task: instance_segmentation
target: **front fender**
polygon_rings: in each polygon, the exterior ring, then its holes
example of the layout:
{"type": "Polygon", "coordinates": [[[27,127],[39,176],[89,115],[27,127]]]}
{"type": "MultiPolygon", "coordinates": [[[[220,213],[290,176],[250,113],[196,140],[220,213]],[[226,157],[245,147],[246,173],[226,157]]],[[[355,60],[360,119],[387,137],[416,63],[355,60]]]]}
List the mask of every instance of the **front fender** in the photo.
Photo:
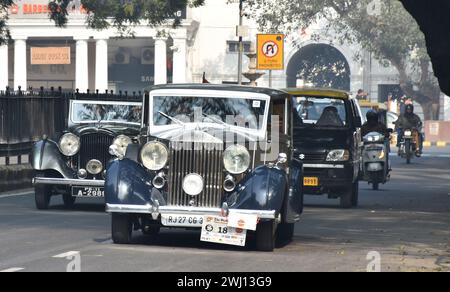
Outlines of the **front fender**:
{"type": "Polygon", "coordinates": [[[151,185],[153,177],[143,166],[129,159],[124,159],[122,160],[115,160],[110,163],[108,167],[105,185],[105,199],[107,204],[128,205],[150,205],[155,206],[157,199],[159,205],[166,205],[166,203],[162,193],[151,185]]]}
{"type": "Polygon", "coordinates": [[[257,210],[281,212],[282,206],[288,191],[288,182],[286,172],[277,168],[270,168],[266,166],[262,166],[257,168],[244,179],[238,186],[236,191],[228,197],[227,202],[231,210],[232,209],[236,209],[257,210]]]}
{"type": "Polygon", "coordinates": [[[42,140],[35,143],[32,148],[30,156],[30,160],[32,168],[38,171],[53,170],[58,172],[65,178],[75,178],[76,174],[65,162],[59,150],[57,143],[51,140],[42,140]]]}
{"type": "Polygon", "coordinates": [[[303,164],[296,160],[292,160],[290,167],[290,185],[288,198],[285,200],[283,210],[283,221],[287,223],[294,223],[300,221],[300,216],[303,212],[303,200],[304,196],[303,191],[303,177],[304,179],[303,170],[303,164]]]}

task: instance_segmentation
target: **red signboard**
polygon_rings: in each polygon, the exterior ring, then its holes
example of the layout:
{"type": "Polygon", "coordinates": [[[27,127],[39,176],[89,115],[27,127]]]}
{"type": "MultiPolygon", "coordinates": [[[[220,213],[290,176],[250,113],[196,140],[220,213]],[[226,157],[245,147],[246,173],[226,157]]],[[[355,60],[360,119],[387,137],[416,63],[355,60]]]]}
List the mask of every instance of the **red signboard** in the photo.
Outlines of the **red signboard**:
{"type": "MultiPolygon", "coordinates": [[[[35,4],[27,3],[22,3],[24,4],[15,5],[11,6],[10,12],[14,15],[20,14],[24,15],[37,14],[46,14],[50,13],[50,11],[48,3],[35,4]]],[[[82,6],[82,5],[74,9],[68,9],[68,13],[78,11],[82,13],[87,13],[86,9],[82,6]]]]}

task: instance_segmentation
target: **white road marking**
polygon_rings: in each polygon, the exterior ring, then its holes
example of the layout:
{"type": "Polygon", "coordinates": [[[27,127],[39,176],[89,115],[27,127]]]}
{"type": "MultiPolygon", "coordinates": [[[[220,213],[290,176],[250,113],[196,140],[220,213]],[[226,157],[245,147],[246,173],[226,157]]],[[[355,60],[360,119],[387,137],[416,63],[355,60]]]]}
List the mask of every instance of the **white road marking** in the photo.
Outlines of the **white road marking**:
{"type": "Polygon", "coordinates": [[[76,256],[80,254],[80,252],[78,251],[71,251],[57,255],[53,256],[53,258],[66,258],[76,256]]]}
{"type": "Polygon", "coordinates": [[[0,195],[0,199],[3,198],[15,197],[22,196],[26,196],[34,194],[33,192],[27,191],[28,192],[24,192],[13,194],[8,194],[0,195]]]}
{"type": "Polygon", "coordinates": [[[16,268],[12,268],[0,271],[0,273],[11,273],[20,271],[24,270],[24,268],[20,268],[14,267],[16,268]]]}

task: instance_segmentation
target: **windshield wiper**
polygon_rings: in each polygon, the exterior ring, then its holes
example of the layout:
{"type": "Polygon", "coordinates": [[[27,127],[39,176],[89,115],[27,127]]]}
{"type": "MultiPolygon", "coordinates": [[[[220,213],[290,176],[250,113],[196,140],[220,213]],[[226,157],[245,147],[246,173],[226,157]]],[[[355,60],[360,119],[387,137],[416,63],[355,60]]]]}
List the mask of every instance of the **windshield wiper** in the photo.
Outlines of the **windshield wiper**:
{"type": "Polygon", "coordinates": [[[208,118],[216,123],[220,124],[226,127],[226,128],[230,128],[231,127],[230,125],[226,123],[221,120],[214,117],[206,114],[204,113],[203,112],[203,116],[207,118],[208,118]]]}
{"type": "Polygon", "coordinates": [[[183,122],[175,118],[170,116],[163,112],[159,111],[158,112],[159,114],[175,123],[182,126],[186,126],[186,123],[183,122]]]}

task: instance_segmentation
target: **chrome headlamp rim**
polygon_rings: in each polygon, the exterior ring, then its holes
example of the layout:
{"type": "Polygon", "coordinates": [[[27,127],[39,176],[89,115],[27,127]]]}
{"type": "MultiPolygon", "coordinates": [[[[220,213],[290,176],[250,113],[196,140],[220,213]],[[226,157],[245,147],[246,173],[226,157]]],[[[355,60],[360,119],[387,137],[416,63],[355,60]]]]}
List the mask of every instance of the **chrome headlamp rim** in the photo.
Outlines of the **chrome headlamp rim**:
{"type": "Polygon", "coordinates": [[[241,174],[248,170],[250,166],[251,162],[251,157],[249,152],[247,148],[241,145],[230,145],[224,152],[223,155],[223,161],[224,167],[229,174],[237,175],[241,174]],[[240,158],[239,159],[242,164],[238,169],[237,165],[237,160],[233,162],[229,160],[229,158],[234,159],[240,158]],[[232,166],[234,162],[234,167],[232,166]]]}
{"type": "Polygon", "coordinates": [[[93,175],[98,175],[102,172],[104,167],[101,161],[100,161],[96,159],[93,159],[87,162],[86,168],[87,172],[93,175]]]}
{"type": "MultiPolygon", "coordinates": [[[[76,135],[72,133],[64,133],[60,138],[58,143],[58,147],[61,153],[66,156],[69,157],[75,156],[79,151],[81,146],[80,138],[76,135]],[[64,141],[68,139],[69,137],[74,139],[71,141],[75,142],[75,148],[71,150],[66,148],[67,147],[64,142],[64,141]]],[[[68,145],[69,147],[73,145],[68,145]]]]}
{"type": "Polygon", "coordinates": [[[129,136],[123,135],[118,135],[113,141],[112,145],[110,146],[110,154],[121,157],[124,157],[126,153],[127,148],[131,143],[132,145],[132,140],[129,136]],[[111,147],[115,147],[114,148],[113,151],[111,147]],[[124,142],[126,143],[121,143],[124,142]]]}
{"type": "MultiPolygon", "coordinates": [[[[140,159],[145,168],[152,171],[158,171],[162,169],[167,165],[169,158],[169,152],[168,147],[164,144],[158,141],[150,141],[145,144],[142,148],[140,152],[140,159]],[[158,164],[155,160],[156,160],[153,156],[153,162],[151,157],[148,157],[144,156],[147,150],[148,152],[149,150],[149,154],[152,154],[151,150],[148,149],[152,147],[159,147],[160,153],[163,155],[161,160],[158,164]]],[[[153,154],[155,154],[154,151],[153,154]]]]}

